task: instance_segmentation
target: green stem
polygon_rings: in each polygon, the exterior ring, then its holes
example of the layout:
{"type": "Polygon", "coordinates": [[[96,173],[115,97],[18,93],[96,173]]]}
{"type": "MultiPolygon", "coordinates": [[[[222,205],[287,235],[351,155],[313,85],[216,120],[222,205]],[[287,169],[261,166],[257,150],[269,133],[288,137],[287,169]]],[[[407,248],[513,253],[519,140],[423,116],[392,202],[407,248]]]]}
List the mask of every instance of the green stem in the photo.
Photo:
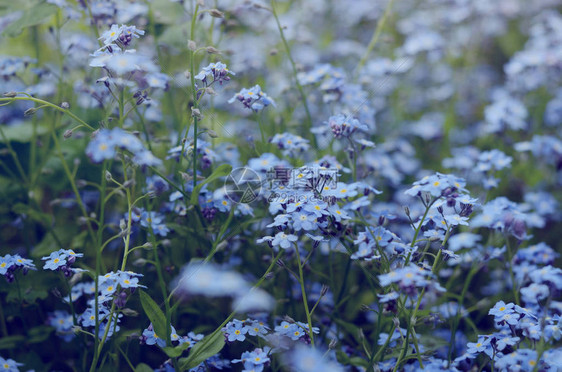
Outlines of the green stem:
{"type": "MultiPolygon", "coordinates": [[[[39,99],[32,97],[13,97],[11,98],[0,98],[0,103],[2,102],[23,101],[30,101],[44,105],[64,113],[72,118],[82,125],[93,131],[96,130],[70,111],[52,103],[39,99]]],[[[20,94],[25,94],[23,93],[17,93],[20,94]]]]}
{"type": "Polygon", "coordinates": [[[18,171],[23,182],[26,186],[29,182],[29,180],[22,166],[16,153],[11,145],[11,143],[5,135],[5,134],[1,127],[0,128],[0,134],[5,143],[10,154],[18,171]]]}
{"type": "Polygon", "coordinates": [[[22,321],[23,326],[26,333],[27,333],[27,324],[26,319],[24,313],[23,298],[21,293],[21,289],[16,275],[14,275],[17,290],[20,306],[21,312],[20,317],[22,321]]]}
{"type": "Polygon", "coordinates": [[[305,287],[304,283],[303,266],[301,262],[298,245],[295,241],[294,246],[295,244],[296,255],[299,272],[299,281],[301,288],[303,303],[308,323],[309,327],[309,335],[311,340],[311,344],[314,348],[314,341],[313,330],[312,325],[311,314],[309,310],[307,299],[305,287]]]}
{"type": "Polygon", "coordinates": [[[457,328],[460,321],[460,317],[462,314],[461,309],[463,305],[465,296],[469,286],[473,277],[478,271],[480,265],[474,265],[469,272],[465,281],[457,307],[457,312],[453,321],[453,325],[451,329],[451,334],[449,346],[448,363],[450,363],[455,351],[455,337],[457,328]]]}
{"type": "MultiPolygon", "coordinates": [[[[237,308],[235,308],[225,320],[208,336],[200,342],[201,346],[200,345],[199,350],[205,350],[208,342],[213,339],[213,337],[225,327],[227,323],[231,321],[237,313],[237,308]]],[[[280,250],[276,257],[272,261],[270,265],[262,276],[255,285],[254,285],[250,291],[252,291],[260,287],[263,282],[271,271],[272,271],[275,266],[277,261],[283,256],[284,250],[280,250]]]]}
{"type": "MultiPolygon", "coordinates": [[[[82,213],[83,217],[85,217],[87,228],[92,239],[92,241],[95,241],[95,235],[93,229],[89,220],[89,217],[81,197],[69,167],[64,156],[62,149],[58,140],[57,135],[53,129],[51,134],[60,159],[65,173],[70,183],[72,189],[75,195],[77,203],[82,213]]],[[[102,173],[102,177],[104,176],[102,173]]]]}
{"type": "Polygon", "coordinates": [[[8,337],[8,332],[5,317],[3,310],[4,307],[1,303],[0,306],[0,327],[2,332],[2,336],[4,337],[8,337]]]}
{"type": "Polygon", "coordinates": [[[71,311],[73,319],[73,322],[75,326],[78,324],[76,314],[74,308],[70,284],[66,277],[61,273],[63,281],[66,285],[69,297],[69,304],[71,311]]]}
{"type": "Polygon", "coordinates": [[[390,13],[392,6],[394,0],[390,0],[388,3],[384,13],[380,21],[378,22],[371,39],[364,54],[356,67],[356,71],[359,72],[366,62],[370,53],[371,53],[377,43],[379,39],[387,19],[390,13]]]}
{"type": "Polygon", "coordinates": [[[98,358],[98,350],[101,349],[99,337],[99,327],[100,323],[98,310],[99,306],[99,278],[101,270],[101,261],[102,259],[101,254],[104,246],[103,242],[103,228],[106,199],[105,198],[107,182],[105,175],[107,168],[107,161],[104,161],[102,168],[100,194],[100,213],[99,211],[100,219],[96,240],[96,260],[95,264],[96,268],[94,281],[95,285],[95,295],[94,304],[95,322],[94,355],[90,371],[94,371],[98,358]]]}
{"type": "MultiPolygon", "coordinates": [[[[193,121],[194,125],[193,134],[194,139],[193,142],[193,160],[192,164],[193,168],[193,188],[195,189],[197,182],[197,150],[198,128],[198,118],[193,115],[193,121]]],[[[193,99],[193,108],[198,109],[197,91],[195,87],[195,51],[190,50],[190,72],[191,84],[193,99]]],[[[197,1],[194,11],[191,22],[190,33],[190,39],[194,41],[195,27],[199,8],[199,4],[197,1]]],[[[187,131],[186,134],[187,137],[187,131]]]]}
{"type": "Polygon", "coordinates": [[[512,290],[516,304],[520,306],[519,293],[518,295],[517,283],[513,272],[512,261],[515,252],[512,251],[512,248],[508,236],[506,236],[506,244],[508,256],[508,260],[507,264],[510,277],[512,284],[512,290]]]}
{"type": "MultiPolygon", "coordinates": [[[[418,236],[424,221],[431,207],[438,199],[439,198],[436,198],[428,205],[427,206],[423,216],[418,225],[415,231],[415,233],[410,246],[412,248],[415,246],[416,242],[418,236]]],[[[412,249],[408,254],[404,266],[408,265],[409,262],[411,258],[412,253],[412,249]]]]}
{"type": "Polygon", "coordinates": [[[310,131],[312,124],[312,116],[311,116],[307,101],[307,97],[302,86],[299,81],[298,77],[298,73],[295,62],[292,57],[290,47],[286,39],[275,8],[275,0],[271,0],[271,10],[276,22],[286,53],[291,65],[296,85],[302,99],[307,118],[307,121],[304,127],[304,131],[308,136],[310,133],[310,138],[312,143],[315,148],[316,146],[316,137],[310,131]]]}

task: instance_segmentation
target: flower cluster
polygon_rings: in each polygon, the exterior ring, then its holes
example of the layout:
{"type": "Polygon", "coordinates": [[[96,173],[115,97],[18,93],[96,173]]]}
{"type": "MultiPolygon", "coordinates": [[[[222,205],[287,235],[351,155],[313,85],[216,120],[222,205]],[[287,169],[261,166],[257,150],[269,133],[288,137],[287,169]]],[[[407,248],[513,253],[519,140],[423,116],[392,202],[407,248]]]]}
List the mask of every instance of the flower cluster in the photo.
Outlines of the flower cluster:
{"type": "Polygon", "coordinates": [[[0,258],[0,275],[3,275],[8,283],[12,283],[15,279],[15,275],[20,268],[24,276],[30,269],[35,271],[35,266],[32,261],[32,260],[24,258],[19,255],[12,255],[8,254],[0,258]]]}
{"type": "Polygon", "coordinates": [[[212,63],[205,67],[204,67],[202,71],[193,78],[201,80],[205,87],[209,87],[218,82],[221,86],[222,84],[230,81],[230,75],[235,75],[235,73],[229,70],[225,64],[220,62],[215,62],[217,63],[212,63]]]}
{"type": "Polygon", "coordinates": [[[48,256],[41,258],[45,263],[43,268],[54,271],[59,271],[63,272],[66,277],[71,276],[75,272],[79,272],[81,269],[75,269],[70,266],[75,263],[77,257],[84,257],[83,253],[77,253],[70,249],[62,249],[53,252],[48,256]]]}
{"type": "Polygon", "coordinates": [[[276,106],[274,100],[269,97],[266,93],[264,93],[259,85],[256,85],[250,89],[244,88],[233,96],[228,102],[231,103],[238,101],[242,103],[246,108],[250,109],[255,112],[259,111],[270,105],[276,106]]]}
{"type": "Polygon", "coordinates": [[[163,163],[161,160],[153,155],[148,149],[146,149],[138,137],[119,128],[110,129],[101,129],[90,142],[85,152],[93,162],[100,163],[105,160],[113,159],[117,153],[117,149],[128,150],[133,156],[132,161],[136,164],[143,166],[157,166],[163,163]]]}

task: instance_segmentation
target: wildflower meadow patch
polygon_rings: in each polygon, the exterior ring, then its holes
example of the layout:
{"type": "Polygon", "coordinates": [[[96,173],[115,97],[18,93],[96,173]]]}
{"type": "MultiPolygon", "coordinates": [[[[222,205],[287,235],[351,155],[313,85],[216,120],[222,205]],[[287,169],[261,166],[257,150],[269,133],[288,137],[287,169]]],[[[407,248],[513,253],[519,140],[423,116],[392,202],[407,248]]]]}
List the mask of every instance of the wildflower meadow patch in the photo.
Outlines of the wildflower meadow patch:
{"type": "Polygon", "coordinates": [[[385,371],[562,371],[562,209],[562,3],[558,0],[432,0],[428,1],[360,0],[0,0],[0,334],[0,371],[248,371],[385,371]]]}

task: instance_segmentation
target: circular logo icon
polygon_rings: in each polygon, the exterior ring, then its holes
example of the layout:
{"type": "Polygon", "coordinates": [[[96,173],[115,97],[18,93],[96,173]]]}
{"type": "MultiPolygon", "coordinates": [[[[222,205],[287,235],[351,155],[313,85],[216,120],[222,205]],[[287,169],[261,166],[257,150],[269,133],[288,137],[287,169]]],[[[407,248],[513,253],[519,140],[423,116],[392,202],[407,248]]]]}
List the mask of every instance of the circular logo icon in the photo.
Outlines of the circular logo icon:
{"type": "Polygon", "coordinates": [[[235,203],[250,203],[258,197],[261,191],[262,185],[262,180],[258,173],[248,167],[234,168],[226,178],[224,186],[226,196],[235,203]]]}

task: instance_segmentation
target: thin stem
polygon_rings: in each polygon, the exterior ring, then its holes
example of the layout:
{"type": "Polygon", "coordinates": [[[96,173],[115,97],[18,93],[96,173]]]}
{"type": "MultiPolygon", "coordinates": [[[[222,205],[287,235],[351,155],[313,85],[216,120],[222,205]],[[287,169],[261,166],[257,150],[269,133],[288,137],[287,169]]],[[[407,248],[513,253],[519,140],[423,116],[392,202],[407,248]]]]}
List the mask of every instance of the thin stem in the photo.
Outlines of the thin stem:
{"type": "Polygon", "coordinates": [[[356,67],[356,71],[359,72],[366,62],[370,53],[371,53],[377,43],[379,39],[387,19],[390,13],[392,6],[394,0],[390,0],[380,21],[378,22],[371,39],[364,54],[356,67]]]}
{"type": "MultiPolygon", "coordinates": [[[[307,97],[302,86],[299,81],[298,77],[298,73],[295,62],[292,57],[290,47],[286,39],[275,8],[276,0],[271,0],[271,10],[276,22],[286,53],[291,65],[296,85],[302,99],[307,118],[307,121],[304,127],[304,131],[308,135],[312,126],[312,116],[311,116],[307,101],[307,97]]],[[[316,141],[316,137],[312,134],[310,134],[312,143],[315,148],[317,146],[316,141]]]]}
{"type": "MultiPolygon", "coordinates": [[[[193,130],[193,160],[192,164],[193,168],[193,188],[197,187],[196,186],[197,180],[197,150],[198,128],[198,118],[195,116],[193,116],[194,129],[193,130]]],[[[197,91],[195,85],[195,51],[190,50],[190,71],[191,85],[193,97],[193,108],[198,109],[197,91]]],[[[191,22],[190,33],[190,39],[194,41],[195,27],[199,8],[199,4],[197,1],[194,11],[191,22]]],[[[186,134],[187,137],[187,131],[186,134]]]]}
{"type": "Polygon", "coordinates": [[[295,247],[298,266],[299,272],[299,281],[301,288],[303,303],[308,323],[309,327],[309,335],[311,340],[311,344],[314,348],[314,341],[313,330],[312,325],[311,314],[309,310],[307,299],[305,287],[304,283],[303,266],[301,262],[299,250],[298,243],[295,242],[295,247]]]}
{"type": "Polygon", "coordinates": [[[512,284],[512,290],[516,304],[520,306],[519,293],[518,295],[517,284],[513,271],[512,262],[513,257],[515,253],[512,249],[509,238],[510,237],[506,236],[506,244],[508,256],[508,260],[507,264],[510,277],[512,284]]]}
{"type": "Polygon", "coordinates": [[[8,332],[5,317],[3,310],[4,306],[0,304],[0,327],[2,331],[2,336],[4,337],[8,337],[8,332]]]}
{"type": "Polygon", "coordinates": [[[24,184],[28,184],[29,180],[22,166],[16,153],[11,145],[11,143],[5,135],[5,134],[1,127],[0,128],[0,135],[1,135],[14,162],[22,180],[23,180],[24,184]]]}
{"type": "MultiPolygon", "coordinates": [[[[434,200],[430,202],[430,204],[426,206],[426,209],[420,221],[418,226],[415,231],[410,247],[412,248],[416,245],[416,240],[418,236],[424,221],[431,207],[438,199],[439,198],[435,198],[434,200]]],[[[404,266],[406,266],[409,262],[411,258],[412,253],[411,249],[406,259],[404,266]]]]}
{"type": "MultiPolygon", "coordinates": [[[[200,350],[205,350],[207,343],[219,332],[221,332],[222,328],[225,327],[228,322],[232,320],[237,313],[238,305],[222,323],[208,336],[200,342],[201,346],[200,345],[200,350]]],[[[271,271],[272,271],[275,266],[277,261],[283,256],[284,250],[280,250],[276,257],[272,261],[270,265],[262,276],[258,281],[252,288],[250,292],[260,287],[263,282],[271,271]]],[[[239,303],[241,304],[244,302],[242,301],[239,303]]]]}
{"type": "Polygon", "coordinates": [[[90,371],[94,371],[98,358],[98,351],[101,347],[99,337],[99,328],[100,324],[98,307],[99,309],[99,278],[101,270],[101,254],[105,245],[102,243],[103,237],[103,226],[106,198],[105,198],[107,182],[105,175],[107,168],[107,161],[104,161],[102,168],[100,194],[100,213],[99,211],[100,219],[96,242],[96,260],[95,264],[96,268],[95,276],[94,280],[95,284],[94,312],[95,316],[95,326],[94,349],[94,355],[90,371]]]}
{"type": "Polygon", "coordinates": [[[68,291],[69,300],[69,304],[71,311],[73,319],[73,323],[76,327],[77,323],[78,325],[77,320],[76,314],[75,312],[73,302],[71,289],[72,289],[70,284],[66,277],[61,273],[63,281],[66,285],[66,287],[68,291]]]}
{"type": "Polygon", "coordinates": [[[24,313],[23,298],[21,293],[21,289],[16,275],[14,275],[18,296],[20,305],[21,312],[20,317],[22,321],[23,326],[26,333],[27,333],[27,324],[26,319],[24,313]]]}
{"type": "MultiPolygon", "coordinates": [[[[52,103],[39,99],[30,96],[28,97],[18,97],[4,98],[0,98],[0,102],[7,102],[11,103],[13,101],[30,101],[44,105],[64,113],[71,117],[82,125],[93,131],[96,130],[70,111],[52,103]]],[[[17,94],[23,94],[22,92],[17,94]]]]}

